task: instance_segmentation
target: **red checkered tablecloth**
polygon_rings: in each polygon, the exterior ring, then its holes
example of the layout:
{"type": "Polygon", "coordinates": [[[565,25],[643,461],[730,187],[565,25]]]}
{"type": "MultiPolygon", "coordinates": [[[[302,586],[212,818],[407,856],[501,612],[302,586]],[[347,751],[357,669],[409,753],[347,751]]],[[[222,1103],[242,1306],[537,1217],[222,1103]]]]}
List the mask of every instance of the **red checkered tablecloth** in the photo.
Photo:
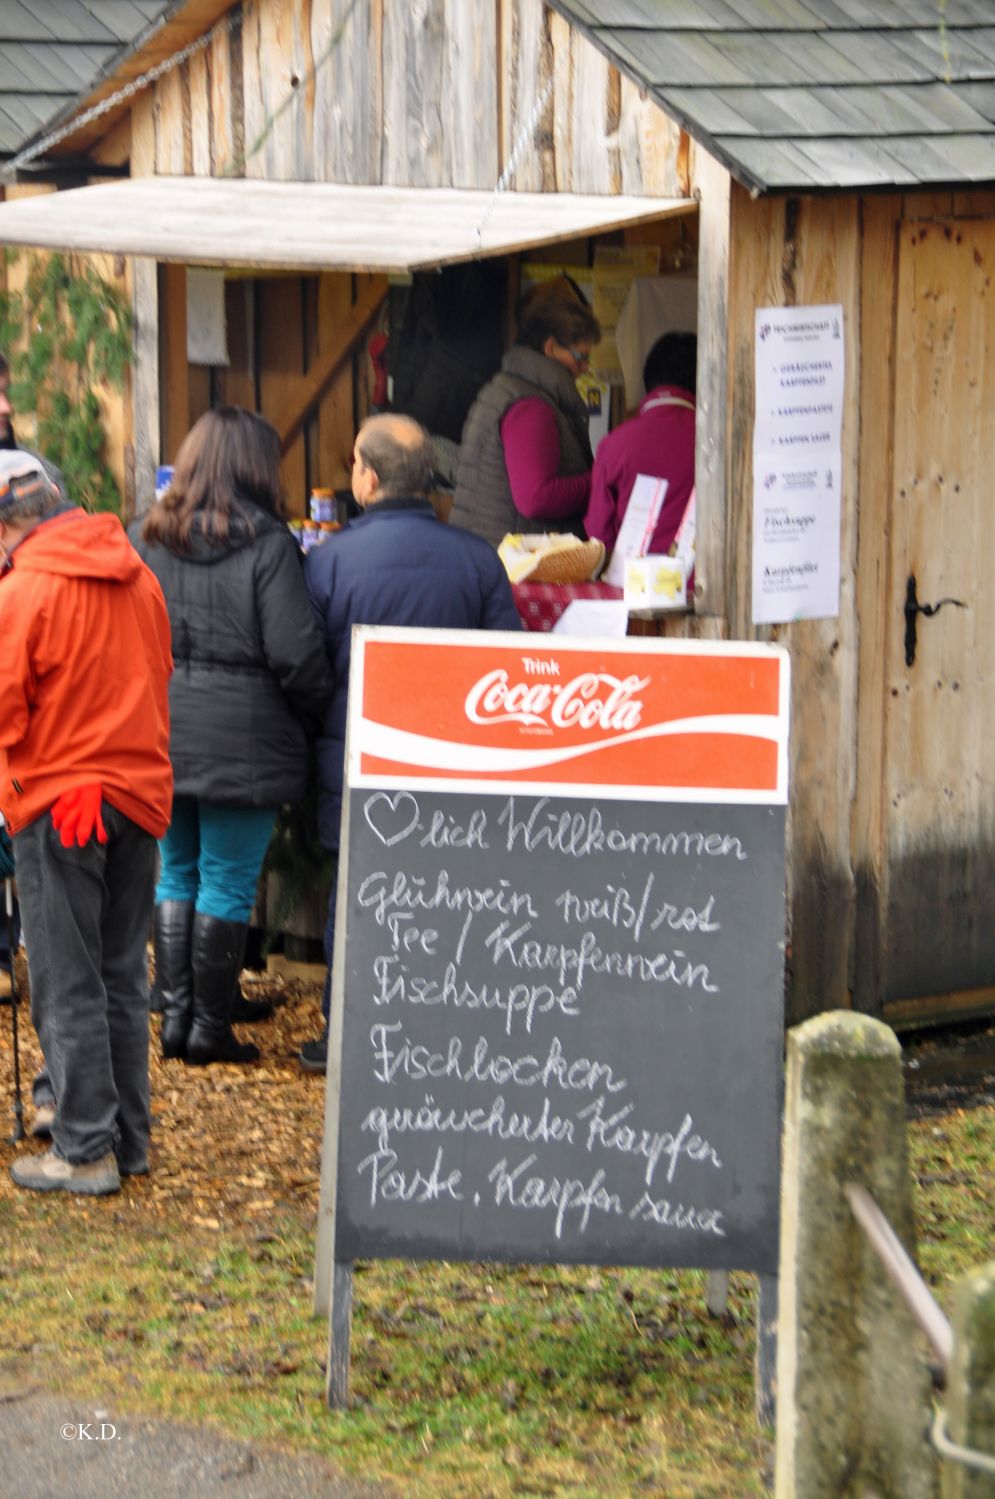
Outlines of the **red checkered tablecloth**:
{"type": "Polygon", "coordinates": [[[525,627],[528,631],[549,632],[569,604],[577,599],[618,600],[622,599],[622,590],[604,583],[592,582],[569,585],[522,583],[511,586],[517,609],[525,627]]]}

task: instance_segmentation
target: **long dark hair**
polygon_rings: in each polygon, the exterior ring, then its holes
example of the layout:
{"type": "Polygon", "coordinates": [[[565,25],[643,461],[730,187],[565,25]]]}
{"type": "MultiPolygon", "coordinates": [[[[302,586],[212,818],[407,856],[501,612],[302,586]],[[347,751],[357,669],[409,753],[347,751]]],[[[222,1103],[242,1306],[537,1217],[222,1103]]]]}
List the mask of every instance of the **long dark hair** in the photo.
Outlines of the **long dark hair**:
{"type": "Polygon", "coordinates": [[[191,532],[196,526],[210,540],[222,543],[228,538],[232,513],[239,513],[252,530],[252,519],[240,502],[247,501],[275,517],[282,514],[279,480],[280,442],[276,428],[262,416],[239,407],[227,406],[206,412],[189,431],[177,453],[173,479],[163,499],[151,507],[142,530],[143,539],[150,544],[163,544],[176,551],[188,551],[191,532]]]}

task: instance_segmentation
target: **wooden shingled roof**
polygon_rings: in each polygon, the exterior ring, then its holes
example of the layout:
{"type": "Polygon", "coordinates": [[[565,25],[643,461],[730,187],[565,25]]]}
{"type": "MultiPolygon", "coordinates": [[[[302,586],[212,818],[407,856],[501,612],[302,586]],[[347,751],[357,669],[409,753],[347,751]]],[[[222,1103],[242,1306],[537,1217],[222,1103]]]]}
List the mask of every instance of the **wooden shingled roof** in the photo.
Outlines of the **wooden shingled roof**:
{"type": "Polygon", "coordinates": [[[552,7],[573,24],[741,182],[755,193],[926,186],[947,187],[995,183],[995,0],[550,0],[552,7]]]}
{"type": "Polygon", "coordinates": [[[0,157],[13,156],[43,128],[97,83],[122,55],[171,7],[162,0],[0,0],[0,157]]]}

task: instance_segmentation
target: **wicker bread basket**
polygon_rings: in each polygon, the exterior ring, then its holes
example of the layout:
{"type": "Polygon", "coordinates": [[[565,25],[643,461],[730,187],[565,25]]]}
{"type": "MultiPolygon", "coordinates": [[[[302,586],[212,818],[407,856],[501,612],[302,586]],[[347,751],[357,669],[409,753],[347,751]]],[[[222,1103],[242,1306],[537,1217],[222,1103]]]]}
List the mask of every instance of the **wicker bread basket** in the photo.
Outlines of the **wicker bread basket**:
{"type": "Polygon", "coordinates": [[[564,585],[585,582],[595,577],[604,563],[605,551],[604,544],[597,540],[583,542],[578,539],[576,545],[561,547],[543,554],[527,581],[538,583],[564,585]]]}
{"type": "Polygon", "coordinates": [[[554,534],[505,536],[500,550],[508,567],[509,557],[505,550],[505,545],[511,543],[517,564],[509,567],[509,572],[514,581],[545,584],[570,585],[589,581],[597,576],[604,564],[606,550],[599,540],[582,541],[576,537],[554,534]]]}

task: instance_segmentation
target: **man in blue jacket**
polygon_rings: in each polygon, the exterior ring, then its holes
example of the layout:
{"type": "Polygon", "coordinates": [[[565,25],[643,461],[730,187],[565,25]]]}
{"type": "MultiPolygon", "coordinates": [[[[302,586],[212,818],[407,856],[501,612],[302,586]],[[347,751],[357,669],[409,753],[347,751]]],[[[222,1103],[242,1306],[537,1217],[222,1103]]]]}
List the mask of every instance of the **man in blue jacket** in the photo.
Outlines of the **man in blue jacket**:
{"type": "MultiPolygon", "coordinates": [[[[344,765],[345,734],[352,626],[357,624],[466,629],[520,630],[521,624],[504,567],[491,545],[473,533],[440,523],[427,494],[433,470],[431,437],[419,423],[406,416],[387,414],[370,417],[359,430],[353,454],[352,492],[363,513],[306,556],[305,578],[312,605],[323,628],[336,685],[317,746],[319,777],[319,834],[334,863],[325,940],[325,957],[331,971],[344,765]]],[[[325,1072],[330,985],[327,981],[323,1003],[325,1035],[301,1048],[300,1063],[309,1072],[325,1072]]]]}

